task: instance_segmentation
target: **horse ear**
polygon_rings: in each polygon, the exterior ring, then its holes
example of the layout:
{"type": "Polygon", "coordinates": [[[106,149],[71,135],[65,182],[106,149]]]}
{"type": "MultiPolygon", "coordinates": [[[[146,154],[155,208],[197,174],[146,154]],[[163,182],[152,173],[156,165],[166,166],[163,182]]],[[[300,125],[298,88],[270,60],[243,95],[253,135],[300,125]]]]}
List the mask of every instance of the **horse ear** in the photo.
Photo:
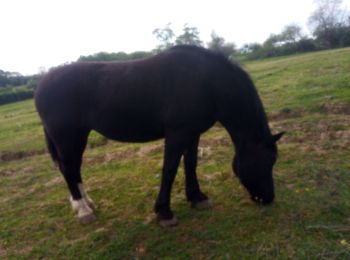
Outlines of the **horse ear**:
{"type": "Polygon", "coordinates": [[[275,144],[285,133],[285,132],[281,132],[277,134],[272,136],[272,140],[275,144]]]}

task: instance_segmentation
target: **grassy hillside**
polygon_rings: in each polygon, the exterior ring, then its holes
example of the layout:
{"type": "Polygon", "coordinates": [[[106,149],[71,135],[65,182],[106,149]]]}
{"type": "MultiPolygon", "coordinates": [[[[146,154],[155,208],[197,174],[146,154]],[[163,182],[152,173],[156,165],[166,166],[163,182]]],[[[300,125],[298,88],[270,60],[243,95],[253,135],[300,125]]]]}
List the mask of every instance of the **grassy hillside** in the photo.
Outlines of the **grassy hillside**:
{"type": "Polygon", "coordinates": [[[225,130],[217,126],[201,137],[198,173],[202,188],[214,203],[213,209],[201,211],[191,209],[185,199],[183,169],[179,171],[172,194],[172,206],[180,221],[180,225],[170,229],[164,229],[157,226],[154,220],[153,205],[159,186],[163,149],[161,141],[144,144],[123,144],[106,140],[95,133],[91,135],[84,159],[83,174],[87,190],[98,206],[96,222],[88,226],[78,224],[68,204],[68,191],[59,172],[52,164],[45,148],[40,123],[31,100],[8,105],[0,106],[0,259],[37,258],[88,258],[99,259],[144,258],[248,259],[299,258],[324,259],[350,259],[350,60],[350,48],[274,59],[250,63],[244,65],[255,81],[269,115],[271,127],[274,133],[285,129],[288,133],[280,143],[279,159],[274,171],[277,197],[274,206],[260,207],[251,202],[236,177],[232,177],[230,165],[233,154],[232,146],[225,130]]]}

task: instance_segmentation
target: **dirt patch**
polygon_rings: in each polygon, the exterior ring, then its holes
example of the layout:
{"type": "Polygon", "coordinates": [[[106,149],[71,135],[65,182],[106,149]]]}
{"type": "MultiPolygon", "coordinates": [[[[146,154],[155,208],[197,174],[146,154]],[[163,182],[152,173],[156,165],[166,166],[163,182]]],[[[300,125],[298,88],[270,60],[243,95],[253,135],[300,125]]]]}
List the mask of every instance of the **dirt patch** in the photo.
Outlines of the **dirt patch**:
{"type": "Polygon", "coordinates": [[[80,242],[85,241],[89,239],[89,235],[88,234],[81,237],[74,239],[67,239],[61,242],[61,245],[66,246],[68,245],[71,246],[80,242]]]}
{"type": "Polygon", "coordinates": [[[163,149],[163,144],[150,144],[139,148],[135,148],[133,147],[128,149],[124,149],[105,154],[104,156],[100,156],[88,157],[83,160],[89,164],[108,163],[114,160],[119,160],[130,159],[136,157],[144,157],[152,153],[162,151],[163,149]]]}
{"type": "Polygon", "coordinates": [[[47,151],[43,149],[39,150],[35,150],[21,151],[11,152],[13,151],[8,151],[0,152],[0,162],[4,162],[20,160],[24,158],[30,157],[43,154],[47,151]]]}
{"type": "Polygon", "coordinates": [[[214,152],[217,146],[218,147],[225,147],[232,146],[232,142],[229,136],[228,135],[224,135],[224,136],[213,137],[209,139],[201,139],[199,143],[198,150],[198,157],[199,159],[206,158],[210,157],[214,152]]]}
{"type": "Polygon", "coordinates": [[[211,147],[208,146],[208,147],[199,146],[198,149],[198,157],[201,158],[207,157],[211,156],[213,152],[212,151],[211,147]]]}
{"type": "Polygon", "coordinates": [[[297,118],[302,116],[302,112],[300,111],[293,111],[289,109],[284,109],[278,112],[274,113],[272,113],[268,114],[268,117],[269,121],[278,121],[291,118],[297,118]]]}
{"type": "Polygon", "coordinates": [[[212,173],[203,175],[203,177],[202,178],[207,181],[212,181],[218,179],[220,179],[223,175],[223,173],[221,172],[214,172],[212,173]]]}
{"type": "Polygon", "coordinates": [[[119,160],[131,158],[135,156],[137,152],[137,150],[133,149],[121,150],[123,151],[118,151],[111,153],[107,153],[102,160],[104,163],[108,163],[113,160],[119,160]]]}
{"type": "Polygon", "coordinates": [[[218,146],[231,146],[232,144],[232,143],[228,135],[223,136],[215,137],[208,139],[201,139],[199,143],[199,147],[203,147],[218,146]]]}
{"type": "Polygon", "coordinates": [[[337,104],[327,103],[323,103],[319,108],[319,109],[321,113],[336,114],[350,115],[350,103],[342,104],[337,104]]]}
{"type": "Polygon", "coordinates": [[[18,254],[23,256],[28,254],[33,250],[33,246],[27,245],[29,246],[26,246],[22,248],[17,251],[17,252],[20,253],[18,254]]]}
{"type": "Polygon", "coordinates": [[[6,255],[6,250],[1,247],[1,244],[0,247],[0,257],[5,257],[6,255]]]}
{"type": "Polygon", "coordinates": [[[162,151],[163,147],[163,144],[155,144],[153,145],[147,145],[142,147],[138,150],[136,154],[141,157],[143,157],[149,154],[154,152],[158,152],[162,151]]]}
{"type": "MultiPolygon", "coordinates": [[[[350,103],[342,104],[334,104],[330,102],[326,102],[316,108],[316,111],[320,113],[326,114],[345,115],[350,115],[350,103]]],[[[279,121],[292,118],[298,118],[302,117],[304,113],[302,110],[296,111],[293,110],[288,108],[286,108],[274,113],[269,113],[268,116],[269,121],[279,121]]]]}
{"type": "MultiPolygon", "coordinates": [[[[143,158],[155,153],[163,153],[164,145],[163,143],[157,143],[145,145],[139,148],[131,147],[128,149],[119,149],[113,152],[106,153],[105,155],[99,156],[91,156],[83,158],[85,163],[92,164],[97,164],[102,163],[106,164],[112,161],[117,160],[125,160],[137,157],[143,158]]],[[[217,146],[231,146],[232,144],[229,136],[221,136],[219,137],[208,138],[200,140],[198,151],[198,157],[200,158],[210,156],[213,152],[212,147],[217,146]]]]}
{"type": "Polygon", "coordinates": [[[63,183],[63,177],[59,176],[55,177],[50,180],[43,185],[46,187],[51,187],[61,183],[63,183]]]}
{"type": "Polygon", "coordinates": [[[25,174],[33,173],[34,170],[33,167],[24,167],[26,168],[22,168],[14,170],[1,170],[0,172],[0,176],[15,176],[25,174]]]}
{"type": "Polygon", "coordinates": [[[136,245],[135,250],[135,254],[136,258],[141,258],[145,256],[147,252],[146,251],[146,244],[147,240],[145,239],[143,240],[142,240],[136,245]]]}
{"type": "Polygon", "coordinates": [[[108,139],[106,137],[102,137],[102,138],[90,141],[88,145],[90,149],[92,149],[98,147],[103,146],[108,144],[108,139]]]}
{"type": "Polygon", "coordinates": [[[281,144],[296,144],[303,153],[308,153],[313,152],[318,155],[326,155],[329,151],[331,149],[340,151],[346,149],[350,146],[350,118],[343,115],[338,115],[322,119],[317,122],[312,121],[304,122],[294,122],[292,123],[284,121],[279,121],[272,124],[275,130],[287,130],[287,134],[278,142],[281,144]]]}

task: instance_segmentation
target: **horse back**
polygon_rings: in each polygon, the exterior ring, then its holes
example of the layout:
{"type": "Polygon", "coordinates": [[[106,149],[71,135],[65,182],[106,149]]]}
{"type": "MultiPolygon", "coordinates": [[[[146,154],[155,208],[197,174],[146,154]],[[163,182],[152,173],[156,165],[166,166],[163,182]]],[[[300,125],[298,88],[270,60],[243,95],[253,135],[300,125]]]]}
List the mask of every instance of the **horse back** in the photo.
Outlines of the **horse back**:
{"type": "Polygon", "coordinates": [[[204,57],[171,52],[167,52],[148,59],[129,62],[116,62],[76,63],[60,67],[48,73],[41,82],[36,93],[36,104],[39,112],[45,124],[61,127],[79,127],[93,129],[110,138],[125,141],[147,141],[162,138],[168,129],[181,128],[187,128],[193,131],[204,131],[215,122],[215,109],[210,86],[212,72],[208,62],[204,57]]]}

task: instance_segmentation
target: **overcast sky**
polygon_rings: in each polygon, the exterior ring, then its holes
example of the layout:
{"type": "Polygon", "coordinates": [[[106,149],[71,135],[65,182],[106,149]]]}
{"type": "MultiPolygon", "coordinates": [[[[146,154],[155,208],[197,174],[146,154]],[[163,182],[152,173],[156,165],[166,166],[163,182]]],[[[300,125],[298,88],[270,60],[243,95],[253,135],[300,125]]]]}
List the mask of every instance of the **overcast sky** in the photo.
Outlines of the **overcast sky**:
{"type": "MultiPolygon", "coordinates": [[[[272,33],[279,33],[285,25],[295,23],[304,28],[304,33],[308,33],[307,28],[307,19],[315,8],[312,0],[175,0],[64,0],[0,0],[0,69],[7,71],[17,71],[23,74],[33,74],[38,72],[40,67],[49,68],[66,62],[75,61],[81,55],[87,55],[102,51],[111,52],[123,51],[128,52],[143,50],[147,51],[152,49],[157,45],[157,41],[152,32],[155,28],[161,28],[170,22],[175,33],[179,35],[184,24],[197,27],[200,32],[200,37],[205,42],[209,41],[211,32],[215,30],[218,35],[223,37],[228,41],[236,43],[239,48],[245,43],[262,42],[272,33]]],[[[346,6],[350,6],[350,0],[342,0],[346,6]]]]}

